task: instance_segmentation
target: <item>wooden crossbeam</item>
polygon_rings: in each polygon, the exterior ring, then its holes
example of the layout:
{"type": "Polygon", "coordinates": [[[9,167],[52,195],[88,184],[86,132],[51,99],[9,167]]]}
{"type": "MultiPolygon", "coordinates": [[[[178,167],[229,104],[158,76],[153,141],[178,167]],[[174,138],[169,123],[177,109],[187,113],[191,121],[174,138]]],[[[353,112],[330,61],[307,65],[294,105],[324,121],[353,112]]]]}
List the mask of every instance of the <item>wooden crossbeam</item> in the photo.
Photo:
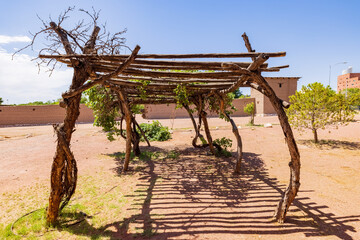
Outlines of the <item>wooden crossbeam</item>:
{"type": "MultiPolygon", "coordinates": [[[[263,54],[259,52],[250,52],[248,53],[214,53],[192,54],[139,54],[136,58],[143,58],[166,59],[179,59],[190,58],[188,59],[195,58],[247,58],[256,57],[263,54]]],[[[58,55],[49,55],[41,54],[38,58],[51,58],[55,59],[62,58],[69,58],[67,59],[76,58],[97,58],[105,60],[117,59],[122,58],[126,58],[130,55],[104,55],[84,54],[80,54],[58,55]]],[[[271,57],[282,57],[286,56],[286,52],[270,52],[272,53],[262,53],[271,57]]]]}

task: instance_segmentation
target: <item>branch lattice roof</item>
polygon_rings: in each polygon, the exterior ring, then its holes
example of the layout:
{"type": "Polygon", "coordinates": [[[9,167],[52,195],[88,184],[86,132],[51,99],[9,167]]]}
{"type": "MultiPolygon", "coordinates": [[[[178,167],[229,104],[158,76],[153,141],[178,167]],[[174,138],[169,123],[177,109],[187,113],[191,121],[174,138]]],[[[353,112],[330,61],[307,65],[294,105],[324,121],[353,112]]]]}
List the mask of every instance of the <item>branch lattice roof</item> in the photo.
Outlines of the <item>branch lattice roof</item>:
{"type": "MultiPolygon", "coordinates": [[[[174,91],[179,84],[185,85],[190,95],[205,94],[211,94],[215,91],[223,94],[231,92],[235,90],[239,87],[249,87],[251,82],[250,72],[274,72],[289,66],[268,67],[265,61],[271,57],[282,57],[287,54],[283,52],[261,53],[257,52],[235,53],[180,54],[136,54],[138,49],[135,54],[129,55],[101,55],[91,54],[59,55],[40,55],[39,58],[52,58],[69,66],[74,67],[74,62],[81,60],[86,60],[90,65],[91,73],[90,78],[94,83],[97,81],[102,83],[106,86],[121,91],[127,95],[130,102],[143,103],[167,103],[176,102],[176,94],[174,91]],[[249,62],[229,61],[225,60],[230,58],[251,59],[249,62]],[[145,90],[146,92],[146,98],[140,97],[145,90]],[[194,59],[205,59],[209,61],[194,61],[194,59]],[[120,66],[124,66],[122,70],[118,71],[120,66]],[[107,80],[100,80],[105,77],[107,80]]],[[[75,94],[65,93],[65,98],[75,94]]]]}

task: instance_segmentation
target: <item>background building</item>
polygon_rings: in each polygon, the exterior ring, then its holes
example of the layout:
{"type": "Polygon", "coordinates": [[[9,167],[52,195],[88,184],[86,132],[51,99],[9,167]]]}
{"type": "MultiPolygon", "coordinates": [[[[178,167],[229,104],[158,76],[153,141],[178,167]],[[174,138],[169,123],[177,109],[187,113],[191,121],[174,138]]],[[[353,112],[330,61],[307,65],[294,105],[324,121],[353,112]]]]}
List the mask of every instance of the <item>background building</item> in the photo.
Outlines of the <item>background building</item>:
{"type": "MultiPolygon", "coordinates": [[[[299,77],[265,77],[266,80],[273,89],[277,96],[281,99],[287,101],[289,101],[289,96],[294,95],[297,89],[297,81],[301,78],[299,77]]],[[[256,108],[256,115],[276,114],[276,112],[268,98],[261,93],[256,90],[252,89],[251,90],[251,97],[256,99],[255,100],[256,108]]]]}
{"type": "Polygon", "coordinates": [[[337,77],[337,92],[350,88],[360,88],[360,73],[352,73],[352,67],[347,68],[349,69],[343,71],[341,75],[337,77]]]}

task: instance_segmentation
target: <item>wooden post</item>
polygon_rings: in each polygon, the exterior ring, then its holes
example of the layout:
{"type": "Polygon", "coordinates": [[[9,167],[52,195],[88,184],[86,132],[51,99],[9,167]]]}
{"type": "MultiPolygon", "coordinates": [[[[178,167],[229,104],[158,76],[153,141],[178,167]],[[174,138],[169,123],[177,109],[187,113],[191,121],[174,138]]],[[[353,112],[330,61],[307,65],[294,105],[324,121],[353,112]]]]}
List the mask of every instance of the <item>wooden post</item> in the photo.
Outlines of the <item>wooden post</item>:
{"type": "Polygon", "coordinates": [[[241,137],[239,133],[238,129],[235,123],[228,113],[225,111],[224,102],[223,98],[219,95],[218,95],[220,99],[220,109],[221,111],[229,121],[231,123],[232,127],[232,131],[236,138],[237,142],[237,154],[236,163],[234,171],[235,173],[239,174],[241,169],[241,162],[243,153],[242,150],[242,142],[241,137]]]}
{"type": "Polygon", "coordinates": [[[127,99],[125,95],[126,94],[121,91],[118,91],[119,97],[120,97],[120,101],[122,104],[122,109],[124,110],[126,125],[126,143],[125,158],[124,162],[123,169],[124,172],[128,170],[129,163],[131,154],[132,134],[132,129],[131,125],[132,121],[132,115],[127,99]]]}
{"type": "MultiPolygon", "coordinates": [[[[202,120],[204,124],[204,128],[206,135],[208,143],[211,153],[215,155],[216,154],[212,140],[212,137],[209,128],[207,120],[207,114],[204,110],[204,96],[199,96],[198,98],[198,102],[196,102],[197,108],[198,108],[199,118],[199,125],[200,123],[200,119],[202,120]]],[[[200,125],[198,128],[200,132],[200,125]]]]}
{"type": "Polygon", "coordinates": [[[277,97],[273,90],[263,77],[260,74],[254,73],[253,78],[260,86],[266,93],[266,95],[269,99],[277,113],[288,147],[291,158],[289,165],[290,169],[290,178],[289,185],[285,191],[275,210],[274,217],[279,223],[283,223],[286,216],[287,211],[297,194],[298,190],[300,186],[300,156],[294,136],[286,114],[283,108],[283,104],[282,100],[277,97]]]}
{"type": "Polygon", "coordinates": [[[193,124],[194,129],[196,134],[193,140],[192,141],[192,145],[196,148],[200,148],[204,147],[204,144],[200,145],[197,144],[197,139],[200,137],[202,139],[204,138],[200,132],[201,124],[201,118],[200,116],[199,124],[197,125],[192,113],[188,105],[184,104],[183,105],[185,109],[186,109],[193,124]]]}
{"type": "MultiPolygon", "coordinates": [[[[51,189],[49,199],[49,205],[47,209],[47,224],[52,225],[56,224],[60,204],[62,200],[61,210],[67,204],[75,191],[77,178],[77,172],[76,161],[70,150],[70,142],[76,121],[80,113],[79,108],[81,97],[81,92],[80,92],[65,100],[66,114],[64,121],[61,125],[53,126],[58,138],[56,152],[53,161],[51,171],[51,189]]],[[[74,67],[74,72],[70,89],[70,91],[77,89],[83,85],[89,77],[86,61],[71,60],[74,67]]],[[[57,34],[61,41],[67,54],[74,54],[74,52],[69,41],[67,32],[55,23],[51,21],[50,25],[51,29],[57,34]]],[[[83,52],[86,54],[93,50],[98,33],[100,29],[95,27],[89,40],[86,44],[83,52]]]]}
{"type": "Polygon", "coordinates": [[[131,119],[131,120],[133,128],[132,129],[132,135],[133,151],[135,155],[136,156],[140,156],[141,152],[139,146],[140,140],[140,136],[136,130],[136,125],[134,121],[134,118],[131,113],[132,118],[131,119]]]}

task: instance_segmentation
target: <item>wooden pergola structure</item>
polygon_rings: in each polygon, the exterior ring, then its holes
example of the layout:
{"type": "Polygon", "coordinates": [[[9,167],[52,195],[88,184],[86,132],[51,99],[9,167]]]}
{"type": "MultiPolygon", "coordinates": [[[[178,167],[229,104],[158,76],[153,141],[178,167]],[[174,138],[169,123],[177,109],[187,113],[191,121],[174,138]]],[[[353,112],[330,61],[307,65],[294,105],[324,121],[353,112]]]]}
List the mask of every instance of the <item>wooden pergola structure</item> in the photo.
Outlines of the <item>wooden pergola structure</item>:
{"type": "Polygon", "coordinates": [[[77,174],[76,161],[70,149],[71,136],[79,113],[79,105],[82,92],[98,84],[112,89],[116,94],[121,111],[125,117],[126,123],[126,150],[125,161],[123,170],[127,170],[130,158],[131,145],[133,145],[135,153],[138,149],[139,139],[135,130],[137,124],[131,110],[132,104],[160,103],[179,103],[175,90],[180,86],[188,91],[188,103],[195,104],[198,111],[199,120],[197,125],[188,105],[183,103],[183,107],[187,109],[195,129],[196,135],[193,141],[194,147],[205,147],[196,144],[197,138],[201,136],[200,132],[201,122],[203,122],[209,148],[211,152],[215,152],[207,122],[204,104],[205,100],[210,97],[217,99],[220,107],[220,111],[231,122],[233,132],[237,140],[237,160],[235,166],[235,172],[240,173],[242,153],[242,147],[241,138],[235,123],[227,112],[225,100],[226,94],[234,91],[240,87],[250,87],[259,91],[269,98],[279,118],[291,156],[290,167],[290,182],[279,203],[274,216],[278,222],[283,222],[287,211],[299,190],[300,168],[300,158],[296,143],[284,109],[290,105],[286,102],[279,99],[261,74],[265,72],[273,72],[289,66],[268,67],[267,60],[272,57],[284,57],[286,52],[266,53],[256,52],[252,48],[248,38],[244,32],[243,37],[248,52],[244,53],[177,54],[138,54],[140,47],[136,46],[130,55],[99,55],[93,52],[99,28],[95,27],[92,34],[82,50],[82,54],[75,54],[70,45],[67,36],[67,32],[53,22],[49,24],[52,30],[56,32],[65,48],[66,54],[62,55],[39,55],[40,58],[56,59],[74,69],[74,76],[69,90],[63,94],[63,106],[66,110],[66,115],[64,123],[55,127],[58,139],[57,148],[52,167],[51,178],[51,191],[47,219],[49,223],[54,223],[57,219],[59,208],[62,209],[69,201],[76,188],[77,174]],[[228,58],[250,58],[251,62],[224,61],[228,58]],[[191,59],[205,59],[213,61],[194,61],[191,59]],[[142,96],[143,91],[146,91],[146,97],[142,96]]]}

